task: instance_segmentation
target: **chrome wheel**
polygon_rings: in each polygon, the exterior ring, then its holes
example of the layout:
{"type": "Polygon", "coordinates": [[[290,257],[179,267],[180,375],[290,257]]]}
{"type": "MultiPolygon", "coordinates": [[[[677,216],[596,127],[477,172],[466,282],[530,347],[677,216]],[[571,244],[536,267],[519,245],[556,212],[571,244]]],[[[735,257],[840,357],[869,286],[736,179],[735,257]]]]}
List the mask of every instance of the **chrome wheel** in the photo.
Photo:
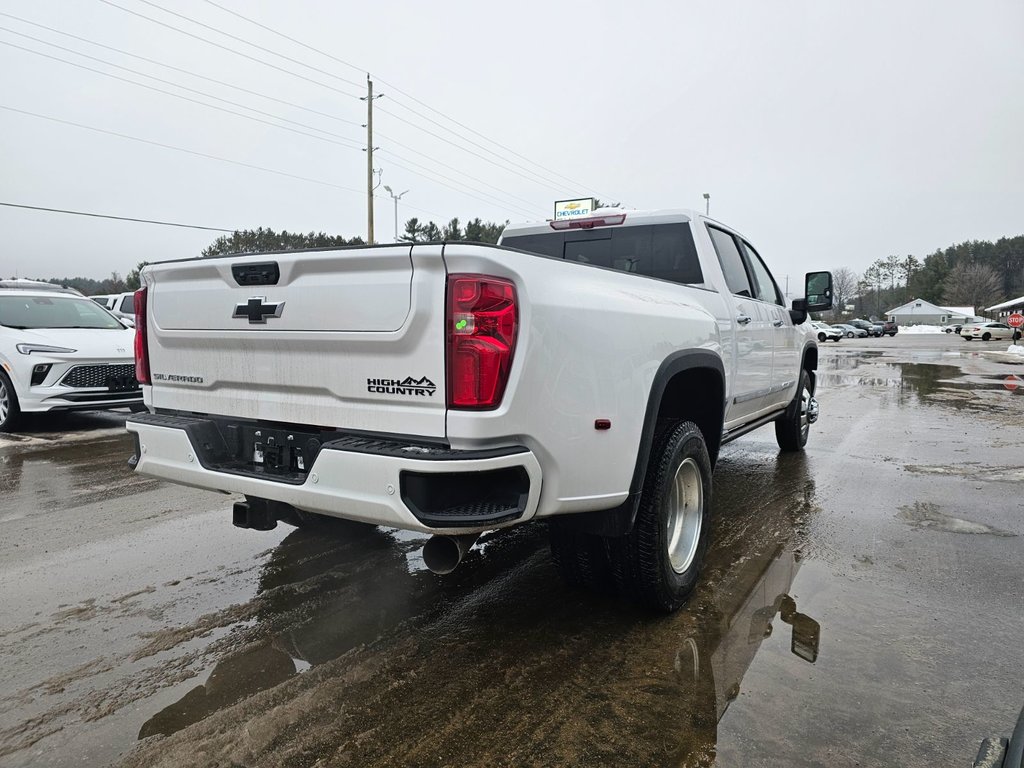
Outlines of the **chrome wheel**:
{"type": "Polygon", "coordinates": [[[11,407],[10,394],[3,378],[0,376],[0,426],[3,426],[7,421],[11,407]]]}
{"type": "Polygon", "coordinates": [[[800,415],[800,431],[802,440],[805,442],[809,434],[810,425],[817,421],[819,413],[819,406],[817,401],[806,387],[801,390],[800,415]]]}
{"type": "Polygon", "coordinates": [[[667,537],[666,537],[669,559],[672,569],[679,574],[686,572],[692,564],[696,554],[701,531],[703,515],[703,490],[700,467],[693,458],[687,458],[680,465],[676,472],[668,501],[667,537]]]}

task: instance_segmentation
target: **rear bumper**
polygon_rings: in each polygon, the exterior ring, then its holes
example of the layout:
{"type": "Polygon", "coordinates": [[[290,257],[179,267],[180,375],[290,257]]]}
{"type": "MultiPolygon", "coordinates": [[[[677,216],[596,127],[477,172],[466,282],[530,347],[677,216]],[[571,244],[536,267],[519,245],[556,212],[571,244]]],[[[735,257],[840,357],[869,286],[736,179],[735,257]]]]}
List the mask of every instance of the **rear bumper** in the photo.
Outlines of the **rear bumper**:
{"type": "Polygon", "coordinates": [[[472,533],[524,522],[536,514],[541,488],[541,468],[535,456],[526,448],[515,446],[485,451],[458,451],[442,447],[435,449],[389,437],[369,440],[364,437],[325,442],[303,478],[283,480],[256,472],[218,469],[209,465],[209,444],[203,436],[208,420],[141,414],[129,418],[125,427],[136,436],[135,471],[188,486],[279,501],[304,511],[386,526],[432,533],[472,533]]]}

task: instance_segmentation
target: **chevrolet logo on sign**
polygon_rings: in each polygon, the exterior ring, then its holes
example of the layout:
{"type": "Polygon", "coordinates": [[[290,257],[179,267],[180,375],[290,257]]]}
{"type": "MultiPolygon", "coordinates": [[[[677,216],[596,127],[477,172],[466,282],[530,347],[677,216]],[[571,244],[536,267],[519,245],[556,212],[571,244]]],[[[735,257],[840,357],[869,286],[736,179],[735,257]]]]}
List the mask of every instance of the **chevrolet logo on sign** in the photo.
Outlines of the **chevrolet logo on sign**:
{"type": "Polygon", "coordinates": [[[595,208],[595,200],[592,198],[560,201],[555,202],[555,211],[554,216],[555,220],[574,218],[589,215],[595,208]]]}

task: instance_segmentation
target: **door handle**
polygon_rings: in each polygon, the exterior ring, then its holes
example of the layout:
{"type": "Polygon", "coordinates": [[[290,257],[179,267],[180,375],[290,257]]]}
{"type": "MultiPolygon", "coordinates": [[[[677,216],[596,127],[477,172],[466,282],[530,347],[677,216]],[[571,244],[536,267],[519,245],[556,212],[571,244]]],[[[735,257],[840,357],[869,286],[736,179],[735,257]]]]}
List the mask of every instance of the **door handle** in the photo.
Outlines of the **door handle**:
{"type": "Polygon", "coordinates": [[[773,322],[773,326],[776,327],[782,327],[783,323],[783,321],[781,320],[777,320],[773,322]]]}
{"type": "Polygon", "coordinates": [[[741,325],[749,324],[752,320],[751,316],[741,315],[736,318],[736,322],[741,325]]]}

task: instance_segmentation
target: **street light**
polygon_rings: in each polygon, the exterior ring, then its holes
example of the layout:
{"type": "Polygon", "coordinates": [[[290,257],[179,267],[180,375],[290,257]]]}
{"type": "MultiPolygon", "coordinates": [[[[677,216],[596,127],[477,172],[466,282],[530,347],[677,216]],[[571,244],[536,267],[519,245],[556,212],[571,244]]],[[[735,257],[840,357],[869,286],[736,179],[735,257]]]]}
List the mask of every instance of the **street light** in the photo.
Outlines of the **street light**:
{"type": "Polygon", "coordinates": [[[710,198],[710,194],[708,193],[703,193],[703,198],[705,199],[706,203],[706,215],[709,215],[710,198]]]}
{"type": "Polygon", "coordinates": [[[395,234],[394,236],[396,244],[398,241],[398,201],[410,190],[406,190],[396,196],[390,187],[384,184],[384,189],[387,191],[394,201],[394,224],[395,234]]]}

